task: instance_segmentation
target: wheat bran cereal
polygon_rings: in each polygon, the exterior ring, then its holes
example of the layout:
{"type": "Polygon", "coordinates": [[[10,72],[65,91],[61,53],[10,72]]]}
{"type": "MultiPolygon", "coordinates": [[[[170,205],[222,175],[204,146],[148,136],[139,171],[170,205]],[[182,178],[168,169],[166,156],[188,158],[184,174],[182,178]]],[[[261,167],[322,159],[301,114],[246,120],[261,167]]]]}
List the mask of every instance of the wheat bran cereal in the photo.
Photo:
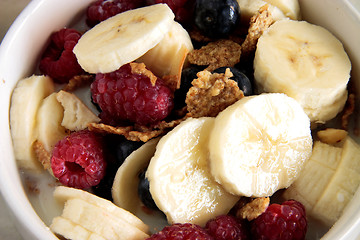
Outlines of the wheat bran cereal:
{"type": "Polygon", "coordinates": [[[199,72],[197,75],[198,78],[193,80],[192,85],[187,94],[185,102],[187,103],[188,116],[196,118],[205,116],[214,117],[220,112],[243,97],[245,97],[243,93],[239,88],[237,84],[234,80],[230,79],[233,75],[228,67],[224,73],[213,73],[213,74],[206,70],[199,72]]]}
{"type": "Polygon", "coordinates": [[[223,66],[232,67],[240,61],[241,51],[241,46],[237,43],[231,40],[227,40],[223,39],[224,40],[220,40],[213,42],[211,42],[204,46],[199,49],[194,50],[188,53],[188,61],[192,64],[203,66],[207,66],[205,70],[212,71],[220,67],[225,67],[223,66]]]}

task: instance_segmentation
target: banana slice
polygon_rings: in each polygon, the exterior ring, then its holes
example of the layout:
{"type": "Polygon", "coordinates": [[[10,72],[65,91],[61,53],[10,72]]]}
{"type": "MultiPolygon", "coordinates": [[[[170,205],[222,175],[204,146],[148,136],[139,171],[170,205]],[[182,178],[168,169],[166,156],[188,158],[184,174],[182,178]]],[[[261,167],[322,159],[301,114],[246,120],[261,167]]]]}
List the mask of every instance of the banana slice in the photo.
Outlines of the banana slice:
{"type": "Polygon", "coordinates": [[[54,92],[54,83],[49,77],[32,75],[32,76],[19,81],[12,94],[10,112],[10,126],[14,149],[15,157],[19,166],[19,167],[30,170],[39,171],[43,169],[43,168],[36,158],[33,148],[33,144],[37,138],[37,133],[36,129],[37,121],[37,113],[43,99],[54,92]]]}
{"type": "Polygon", "coordinates": [[[98,197],[97,196],[85,191],[73,188],[63,186],[59,186],[55,188],[54,197],[61,203],[65,204],[68,200],[73,199],[82,199],[88,203],[96,206],[107,211],[110,214],[122,219],[131,225],[137,228],[146,233],[149,231],[149,227],[141,221],[141,220],[131,213],[117,206],[111,202],[105,199],[98,197]]]}
{"type": "Polygon", "coordinates": [[[313,153],[302,171],[298,179],[285,191],[283,196],[287,199],[293,198],[303,202],[307,210],[307,214],[323,222],[328,226],[332,226],[341,215],[345,207],[350,201],[360,185],[360,164],[359,160],[360,152],[360,147],[351,137],[347,136],[342,146],[336,147],[318,141],[314,142],[313,153]]]}
{"type": "MultiPolygon", "coordinates": [[[[258,13],[259,9],[263,7],[264,5],[268,4],[268,10],[271,14],[271,16],[275,22],[276,21],[286,18],[286,17],[282,11],[277,7],[271,4],[270,4],[265,0],[237,0],[240,8],[241,14],[241,22],[244,24],[248,25],[251,17],[258,13]]],[[[289,0],[289,2],[295,1],[293,0],[289,0]]]]}
{"type": "Polygon", "coordinates": [[[309,119],[299,104],[293,99],[288,97],[284,94],[262,94],[256,96],[246,97],[227,108],[216,117],[214,126],[211,131],[209,143],[209,155],[211,172],[214,177],[227,191],[241,196],[254,197],[270,196],[279,189],[286,188],[297,178],[305,161],[311,156],[312,142],[309,119]]]}
{"type": "Polygon", "coordinates": [[[161,42],[142,56],[136,61],[142,62],[146,65],[149,70],[153,72],[156,76],[161,77],[168,75],[177,75],[180,79],[182,70],[184,63],[186,66],[186,59],[187,53],[193,50],[193,46],[190,37],[188,33],[179,23],[174,21],[169,31],[161,41],[161,42]]]}
{"type": "Polygon", "coordinates": [[[57,100],[60,102],[63,107],[64,111],[64,116],[61,125],[68,129],[72,131],[79,131],[87,128],[89,123],[96,123],[100,122],[100,119],[74,94],[64,91],[59,91],[56,95],[57,100]]]}
{"type": "Polygon", "coordinates": [[[304,167],[299,178],[289,187],[284,195],[287,199],[289,196],[287,192],[290,189],[294,189],[296,192],[298,188],[301,190],[299,194],[305,198],[307,205],[305,205],[307,210],[310,211],[319,199],[332,177],[340,161],[341,157],[341,148],[335,147],[316,141],[314,145],[311,157],[307,162],[304,167]]]}
{"type": "MultiPolygon", "coordinates": [[[[59,217],[54,218],[50,226],[50,228],[53,232],[61,235],[67,239],[89,239],[92,234],[91,232],[79,225],[72,222],[72,221],[65,218],[59,216],[59,217]]],[[[102,239],[100,238],[94,238],[97,239],[102,239]]]]}
{"type": "Polygon", "coordinates": [[[263,0],[266,2],[280,9],[284,14],[287,17],[294,20],[299,20],[301,19],[301,15],[300,6],[298,0],[263,0]]]}
{"type": "Polygon", "coordinates": [[[57,142],[64,138],[67,135],[66,130],[61,124],[64,114],[64,109],[57,99],[56,97],[57,95],[56,93],[52,93],[52,94],[45,98],[42,102],[37,114],[37,129],[38,135],[37,139],[42,143],[44,147],[47,152],[51,153],[53,148],[57,142]]]}
{"type": "MultiPolygon", "coordinates": [[[[105,209],[98,207],[83,200],[83,199],[76,198],[74,199],[69,199],[65,204],[61,217],[69,220],[76,225],[79,225],[90,232],[96,233],[106,239],[112,239],[116,240],[121,239],[128,239],[141,240],[149,237],[150,236],[136,227],[123,220],[122,218],[115,215],[105,209]]],[[[56,233],[62,234],[62,232],[58,232],[56,233]]]]}
{"type": "Polygon", "coordinates": [[[327,121],[334,117],[337,113],[343,109],[347,96],[346,88],[350,75],[351,63],[340,41],[327,30],[319,26],[314,25],[304,21],[282,20],[273,24],[260,38],[257,45],[254,62],[254,75],[257,86],[261,92],[277,92],[284,93],[298,101],[305,110],[312,122],[318,122],[322,123],[327,121]]]}
{"type": "Polygon", "coordinates": [[[85,33],[80,39],[73,50],[81,67],[86,71],[90,73],[105,73],[114,71],[125,64],[133,61],[143,55],[149,50],[157,45],[169,31],[174,21],[174,15],[171,9],[165,4],[158,4],[127,11],[106,20],[100,23],[85,33]]]}
{"type": "Polygon", "coordinates": [[[214,122],[214,118],[204,118],[195,119],[191,118],[183,122],[172,130],[159,141],[154,157],[151,160],[146,173],[150,183],[150,192],[158,208],[166,214],[169,223],[182,223],[189,222],[204,226],[208,220],[222,214],[226,214],[235,204],[239,199],[239,197],[227,193],[220,184],[216,183],[212,177],[207,162],[208,151],[207,147],[208,137],[214,122]]]}
{"type": "Polygon", "coordinates": [[[113,202],[118,206],[122,208],[135,214],[138,208],[141,204],[141,200],[139,199],[137,190],[138,188],[139,180],[138,176],[141,171],[147,168],[148,165],[155,152],[156,146],[159,140],[159,138],[153,139],[147,142],[142,146],[138,149],[133,152],[126,158],[124,162],[119,168],[114,179],[112,190],[112,194],[113,202]]]}

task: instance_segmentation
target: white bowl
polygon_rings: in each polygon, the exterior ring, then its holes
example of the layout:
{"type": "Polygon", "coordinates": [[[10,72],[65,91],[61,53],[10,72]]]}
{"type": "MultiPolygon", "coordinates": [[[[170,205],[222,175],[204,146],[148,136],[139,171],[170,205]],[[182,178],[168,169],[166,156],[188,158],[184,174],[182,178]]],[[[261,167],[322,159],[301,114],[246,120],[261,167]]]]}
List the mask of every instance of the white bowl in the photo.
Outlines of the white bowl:
{"type": "MultiPolygon", "coordinates": [[[[37,215],[29,201],[24,190],[14,157],[9,128],[9,107],[11,93],[17,81],[22,78],[30,75],[34,70],[36,61],[39,59],[39,55],[51,32],[71,24],[76,17],[84,13],[84,9],[93,0],[32,0],[16,20],[6,35],[0,48],[0,97],[2,104],[0,111],[0,154],[1,158],[0,165],[0,186],[1,192],[15,219],[19,231],[25,239],[56,239],[55,236],[37,215]]],[[[356,0],[299,0],[304,18],[310,22],[324,26],[332,32],[343,42],[352,62],[352,80],[356,82],[357,92],[360,93],[360,2],[356,0]]],[[[357,239],[360,235],[360,193],[359,190],[341,218],[322,239],[357,239]]]]}

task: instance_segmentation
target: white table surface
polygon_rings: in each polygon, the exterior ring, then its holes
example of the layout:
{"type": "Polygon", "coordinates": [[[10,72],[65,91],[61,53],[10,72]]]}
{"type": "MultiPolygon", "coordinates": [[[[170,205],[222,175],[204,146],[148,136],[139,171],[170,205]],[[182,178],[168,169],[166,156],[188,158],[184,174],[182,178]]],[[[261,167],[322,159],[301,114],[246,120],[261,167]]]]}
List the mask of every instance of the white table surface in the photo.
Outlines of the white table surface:
{"type": "MultiPolygon", "coordinates": [[[[0,0],[0,39],[2,40],[6,33],[8,29],[17,16],[30,0],[0,0]]],[[[6,205],[2,196],[0,194],[0,240],[21,240],[23,239],[16,229],[16,228],[9,214],[8,209],[6,205]]]]}

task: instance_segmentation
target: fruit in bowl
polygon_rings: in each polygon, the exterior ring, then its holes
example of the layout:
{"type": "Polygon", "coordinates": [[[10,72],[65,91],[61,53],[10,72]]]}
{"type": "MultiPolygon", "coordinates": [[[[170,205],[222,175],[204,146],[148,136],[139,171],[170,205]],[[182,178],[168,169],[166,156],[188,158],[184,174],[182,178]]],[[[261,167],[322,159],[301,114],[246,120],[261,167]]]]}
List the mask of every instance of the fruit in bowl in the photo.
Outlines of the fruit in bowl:
{"type": "MultiPolygon", "coordinates": [[[[246,38],[253,35],[257,20],[263,25],[265,34],[258,36],[260,42],[267,42],[266,37],[281,23],[289,25],[300,21],[283,19],[275,22],[268,16],[276,6],[276,2],[257,9],[249,27],[239,24],[249,31],[242,35],[236,31],[230,36],[244,36],[245,40],[194,39],[190,27],[177,24],[174,20],[175,16],[165,4],[145,6],[126,11],[100,23],[91,29],[84,24],[84,10],[90,3],[81,2],[71,12],[65,3],[58,3],[65,8],[58,15],[60,21],[44,26],[44,36],[32,53],[25,56],[26,64],[11,65],[14,73],[4,72],[4,95],[6,104],[14,87],[10,110],[10,123],[4,124],[11,129],[16,157],[25,185],[36,191],[27,193],[38,213],[53,231],[68,238],[75,238],[80,234],[93,237],[111,238],[103,232],[105,227],[113,228],[112,237],[125,233],[116,227],[120,222],[127,226],[128,237],[142,239],[156,232],[155,227],[148,230],[148,225],[156,219],[161,219],[157,229],[163,225],[179,222],[185,226],[175,225],[159,233],[164,234],[183,227],[209,235],[210,230],[204,230],[207,221],[224,214],[234,214],[238,221],[250,221],[252,232],[257,231],[256,222],[262,222],[261,214],[272,214],[277,205],[270,205],[266,197],[270,197],[273,202],[279,201],[282,188],[289,188],[285,192],[303,204],[284,204],[280,209],[295,205],[295,211],[300,211],[299,230],[303,238],[307,227],[309,237],[327,231],[328,227],[316,227],[316,222],[309,219],[316,216],[316,207],[303,192],[306,188],[300,179],[307,182],[309,177],[301,173],[301,169],[317,169],[310,166],[325,158],[315,159],[311,152],[310,120],[313,124],[312,133],[315,141],[318,125],[329,120],[309,118],[302,108],[300,103],[280,93],[260,93],[260,91],[279,91],[259,88],[272,80],[270,86],[279,85],[277,77],[266,78],[259,74],[267,68],[260,64],[263,50],[252,43],[254,39],[246,38]],[[114,180],[112,197],[115,204],[93,195],[103,186],[100,182],[107,177],[99,173],[98,178],[86,182],[95,185],[93,189],[88,185],[77,184],[75,177],[66,182],[56,181],[61,179],[52,149],[61,147],[53,143],[74,132],[81,132],[86,128],[102,137],[119,133],[127,141],[138,140],[148,142],[120,162],[112,152],[107,159],[106,169],[119,168],[118,172],[106,171],[114,180]],[[72,44],[74,55],[84,70],[66,85],[64,94],[61,83],[46,83],[41,91],[44,95],[31,93],[40,91],[37,84],[42,81],[49,81],[49,77],[40,76],[34,68],[50,34],[54,32],[59,34],[64,26],[75,28],[84,33],[76,44],[72,44]],[[191,85],[184,101],[187,106],[188,113],[173,109],[173,95],[183,83],[181,72],[188,64],[199,65],[195,77],[190,78],[191,85]],[[121,37],[121,30],[126,32],[125,41],[136,28],[148,30],[147,41],[132,52],[126,43],[115,41],[114,48],[125,51],[125,56],[105,44],[121,37]],[[137,200],[136,182],[149,180],[149,189],[143,188],[153,199],[156,205],[166,216],[156,213],[146,214],[142,203],[137,200]],[[257,92],[252,96],[244,96],[243,86],[232,78],[237,73],[230,68],[242,68],[257,92]],[[220,52],[217,56],[226,55],[226,49],[230,45],[235,60],[220,64],[209,57],[202,59],[212,49],[220,52]],[[40,143],[37,131],[44,128],[36,128],[38,112],[42,114],[55,125],[43,130],[45,138],[40,143]],[[127,111],[120,110],[114,103],[122,94],[133,100],[122,102],[127,111]],[[94,233],[89,233],[97,222],[95,216],[107,215],[94,233]],[[63,185],[55,188],[54,197],[65,205],[50,213],[56,204],[52,197],[54,186],[63,185]],[[54,115],[38,110],[52,102],[54,115]],[[252,209],[258,210],[257,216],[247,216],[243,210],[255,205],[252,209]],[[163,65],[156,62],[164,59],[170,63],[171,68],[154,69],[163,65]],[[160,107],[164,107],[163,116],[156,118],[150,116],[160,107]],[[255,77],[251,74],[252,54],[255,54],[255,77]],[[144,179],[137,179],[136,173],[145,170],[149,163],[144,179]],[[104,49],[100,52],[92,51],[91,47],[100,43],[104,49]],[[137,203],[134,211],[124,203],[133,201],[137,203]],[[85,87],[71,87],[77,78],[85,87]],[[95,91],[103,96],[90,99],[90,80],[92,97],[95,91]],[[31,101],[21,102],[22,96],[36,97],[31,101]],[[33,174],[29,172],[42,168],[50,170],[33,174]],[[18,148],[16,143],[24,143],[26,152],[18,148]],[[308,223],[304,228],[305,213],[301,206],[305,206],[308,223]],[[155,143],[150,138],[161,137],[155,150],[155,143]],[[227,67],[224,71],[211,73],[219,67],[227,67]],[[124,189],[128,189],[130,200],[124,195],[124,189]],[[41,185],[37,178],[49,180],[41,185]],[[144,19],[160,28],[150,27],[144,19]],[[236,53],[239,45],[242,52],[239,57],[236,53]],[[179,35],[183,38],[171,38],[171,34],[179,35]],[[145,148],[147,157],[140,159],[145,148]],[[19,157],[19,153],[30,153],[24,157],[19,157]],[[22,125],[20,119],[30,118],[22,125]],[[88,54],[86,61],[78,60],[88,54]],[[238,175],[249,175],[239,180],[238,175]],[[72,189],[86,186],[85,190],[72,189]],[[115,110],[124,113],[113,115],[115,110]],[[103,64],[111,58],[111,64],[103,64]],[[53,206],[44,207],[45,202],[53,206]],[[164,53],[170,49],[170,56],[164,53]],[[132,182],[132,188],[125,182],[132,182]],[[120,27],[114,31],[113,25],[120,27]],[[272,166],[270,159],[276,160],[272,166]],[[162,35],[155,35],[160,30],[162,35]],[[120,71],[114,74],[108,72],[120,71]]],[[[76,173],[82,174],[84,179],[91,178],[93,172],[100,171],[96,163],[72,160],[65,160],[64,169],[72,176],[76,173]]],[[[352,168],[354,180],[358,176],[355,168],[350,167],[345,157],[335,158],[341,168],[332,169],[334,176],[344,176],[352,168]]],[[[331,149],[336,148],[340,155],[356,155],[356,145],[350,140],[335,146],[327,142],[331,149]]],[[[339,84],[333,84],[340,98],[348,94],[342,82],[347,82],[350,72],[344,53],[345,75],[339,84]]],[[[342,203],[349,202],[358,184],[349,180],[349,185],[337,187],[350,193],[339,198],[342,203]]],[[[9,36],[3,44],[2,55],[14,48],[9,36]]],[[[30,209],[26,208],[30,215],[39,222],[39,230],[51,235],[30,209]]],[[[336,193],[328,192],[321,198],[315,199],[315,203],[321,203],[321,199],[331,199],[336,193]]],[[[314,101],[325,104],[320,108],[333,108],[332,102],[314,101]]],[[[144,33],[136,36],[130,44],[146,37],[144,33]]],[[[106,149],[114,139],[102,139],[106,149]]],[[[345,103],[340,100],[335,115],[343,108],[345,103]]],[[[22,189],[18,178],[14,184],[14,189],[22,189]]],[[[239,0],[239,8],[246,12],[246,6],[239,0]]],[[[356,83],[357,75],[354,69],[351,81],[356,83]]],[[[326,220],[336,222],[339,213],[326,220]]],[[[28,53],[30,47],[26,46],[19,54],[28,53]]],[[[303,1],[300,5],[306,9],[310,3],[303,1]]],[[[312,55],[312,60],[322,64],[326,64],[312,55]]],[[[304,18],[311,20],[311,16],[304,10],[304,18]]],[[[354,67],[358,57],[354,56],[352,60],[354,67]]],[[[326,209],[327,203],[323,202],[320,206],[326,209]]],[[[5,195],[10,197],[9,191],[5,188],[5,195]]],[[[26,199],[22,199],[20,206],[24,206],[26,199]]],[[[13,170],[16,174],[15,164],[11,162],[13,170]]],[[[329,189],[336,189],[331,185],[325,185],[329,189]]],[[[344,206],[337,207],[340,214],[344,206]]],[[[86,141],[88,135],[79,141],[86,141]]],[[[321,41],[330,41],[327,37],[321,41]]],[[[343,139],[349,139],[345,133],[343,139]]]]}

